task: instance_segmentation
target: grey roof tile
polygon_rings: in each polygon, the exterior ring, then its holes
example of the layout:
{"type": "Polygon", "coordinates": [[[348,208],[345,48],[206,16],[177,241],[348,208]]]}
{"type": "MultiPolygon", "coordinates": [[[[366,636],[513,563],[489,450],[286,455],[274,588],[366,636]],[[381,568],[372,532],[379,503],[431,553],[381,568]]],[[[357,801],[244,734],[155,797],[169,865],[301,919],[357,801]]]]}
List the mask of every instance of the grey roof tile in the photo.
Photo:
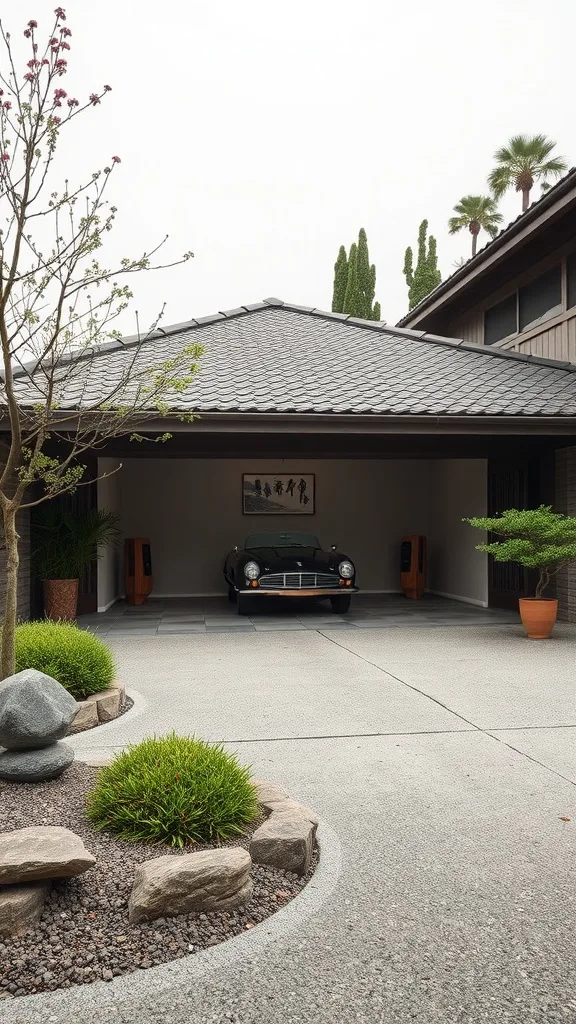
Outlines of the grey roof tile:
{"type": "MultiPolygon", "coordinates": [[[[368,322],[270,300],[161,330],[139,346],[136,340],[107,346],[95,355],[69,365],[58,399],[60,407],[69,408],[105,400],[134,360],[138,371],[146,371],[175,356],[192,340],[205,348],[193,383],[170,404],[175,411],[348,414],[459,416],[514,415],[534,416],[549,415],[576,416],[576,368],[479,347],[368,322]]],[[[21,393],[36,401],[44,379],[37,373],[31,386],[29,378],[20,377],[21,393]]]]}

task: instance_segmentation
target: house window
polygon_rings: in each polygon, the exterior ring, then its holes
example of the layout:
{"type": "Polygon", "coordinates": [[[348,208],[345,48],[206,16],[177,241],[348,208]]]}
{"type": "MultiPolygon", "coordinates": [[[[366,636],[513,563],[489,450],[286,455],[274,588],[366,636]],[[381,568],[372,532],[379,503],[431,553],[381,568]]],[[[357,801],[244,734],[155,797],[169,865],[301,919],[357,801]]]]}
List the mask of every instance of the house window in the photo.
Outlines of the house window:
{"type": "Polygon", "coordinates": [[[531,282],[519,290],[519,327],[520,331],[526,330],[557,314],[562,311],[561,274],[561,266],[556,266],[531,282]]]}
{"type": "Polygon", "coordinates": [[[516,292],[485,312],[484,341],[485,345],[491,345],[517,332],[517,294],[516,292]]]}
{"type": "Polygon", "coordinates": [[[567,268],[567,309],[570,309],[576,306],[576,253],[573,253],[568,257],[566,266],[567,268]]]}

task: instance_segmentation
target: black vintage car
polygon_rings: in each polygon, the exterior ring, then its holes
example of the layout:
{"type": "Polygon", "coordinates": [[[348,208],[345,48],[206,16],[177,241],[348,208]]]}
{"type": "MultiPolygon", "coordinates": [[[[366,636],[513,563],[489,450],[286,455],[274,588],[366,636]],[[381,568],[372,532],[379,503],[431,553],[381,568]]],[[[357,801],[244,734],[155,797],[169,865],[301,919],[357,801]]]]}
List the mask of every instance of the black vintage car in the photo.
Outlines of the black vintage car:
{"type": "Polygon", "coordinates": [[[329,598],[335,614],[349,611],[351,595],[357,591],[355,584],[355,567],[350,558],[333,547],[328,551],[322,549],[317,538],[312,534],[296,532],[271,532],[253,534],[247,537],[242,549],[235,548],[226,558],[224,569],[230,600],[237,601],[238,614],[248,615],[256,597],[329,598]]]}

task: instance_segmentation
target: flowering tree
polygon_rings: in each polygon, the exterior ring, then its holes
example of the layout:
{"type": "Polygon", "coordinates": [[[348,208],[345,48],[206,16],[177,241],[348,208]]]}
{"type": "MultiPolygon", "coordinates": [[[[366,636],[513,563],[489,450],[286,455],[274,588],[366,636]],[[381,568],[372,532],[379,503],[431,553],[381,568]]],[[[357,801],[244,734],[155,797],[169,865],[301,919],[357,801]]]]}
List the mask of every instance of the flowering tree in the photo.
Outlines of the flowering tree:
{"type": "Polygon", "coordinates": [[[31,19],[15,44],[0,21],[0,196],[0,427],[3,431],[0,452],[0,508],[6,553],[7,598],[0,653],[0,678],[14,672],[14,631],[17,617],[18,545],[17,513],[84,484],[83,454],[98,448],[109,438],[135,433],[140,425],[158,414],[170,415],[172,398],[190,384],[201,349],[192,345],[155,364],[153,345],[141,350],[150,333],[137,337],[107,393],[91,399],[89,385],[92,362],[104,342],[121,337],[112,325],[132,297],[125,278],[133,273],[173,266],[192,257],[192,252],[169,264],[157,263],[158,246],[134,259],[124,258],[113,268],[99,262],[104,238],[113,226],[116,210],[104,196],[120,158],[116,156],[82,183],[56,185],[58,144],[77,118],[99,105],[111,88],[107,84],[81,101],[64,89],[72,37],[63,8],[57,7],[51,33],[40,42],[37,22],[31,19]]]}

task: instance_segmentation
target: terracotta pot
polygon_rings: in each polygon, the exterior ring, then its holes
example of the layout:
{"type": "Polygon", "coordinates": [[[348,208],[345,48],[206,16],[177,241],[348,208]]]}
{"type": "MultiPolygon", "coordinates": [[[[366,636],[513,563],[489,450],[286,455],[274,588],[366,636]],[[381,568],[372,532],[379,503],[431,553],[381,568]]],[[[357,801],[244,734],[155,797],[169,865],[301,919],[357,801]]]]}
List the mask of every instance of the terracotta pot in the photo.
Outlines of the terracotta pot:
{"type": "Polygon", "coordinates": [[[522,624],[529,639],[548,639],[551,635],[556,621],[558,609],[558,600],[543,598],[520,598],[519,607],[522,624]]]}
{"type": "Polygon", "coordinates": [[[55,621],[61,620],[72,621],[76,619],[79,581],[78,579],[64,579],[62,580],[45,580],[43,584],[45,613],[46,617],[55,621]]]}

